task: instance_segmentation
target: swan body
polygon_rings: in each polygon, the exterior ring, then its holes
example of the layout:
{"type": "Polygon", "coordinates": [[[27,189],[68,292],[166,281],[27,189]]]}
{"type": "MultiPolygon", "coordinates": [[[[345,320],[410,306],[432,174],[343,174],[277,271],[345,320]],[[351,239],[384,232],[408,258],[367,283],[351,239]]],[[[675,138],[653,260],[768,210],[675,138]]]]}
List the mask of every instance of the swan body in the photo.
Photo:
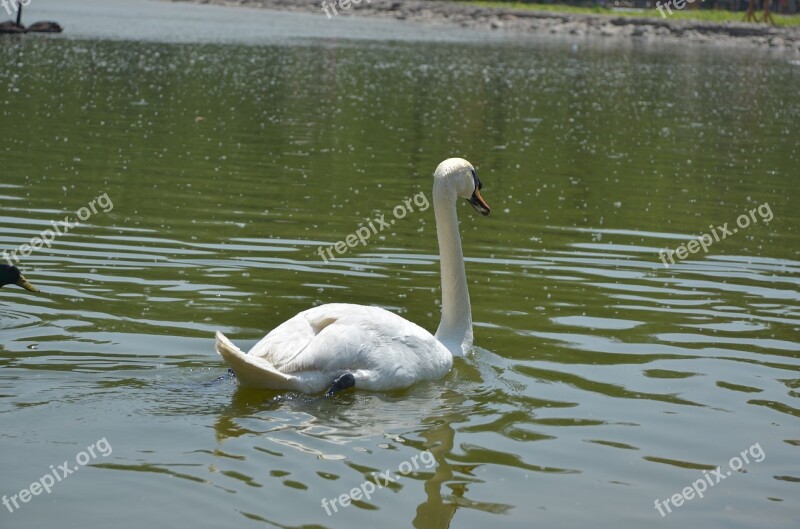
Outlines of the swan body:
{"type": "Polygon", "coordinates": [[[460,158],[451,158],[441,163],[434,174],[433,198],[440,252],[440,265],[442,276],[442,319],[435,336],[417,325],[393,313],[378,307],[339,303],[326,304],[303,311],[274,329],[258,342],[248,353],[244,353],[221,333],[216,332],[216,349],[243,385],[253,387],[297,390],[307,393],[317,393],[330,387],[328,393],[354,385],[360,389],[379,391],[405,388],[418,381],[437,379],[449,372],[455,356],[468,355],[472,345],[471,311],[456,213],[456,197],[467,198],[476,210],[487,216],[490,210],[479,193],[481,183],[470,163],[460,158]]]}
{"type": "Polygon", "coordinates": [[[277,327],[261,340],[245,355],[221,334],[217,332],[217,349],[236,374],[241,383],[247,386],[297,390],[307,393],[316,393],[327,389],[335,378],[345,373],[353,374],[359,388],[376,391],[407,387],[416,381],[440,378],[449,371],[453,363],[452,354],[431,334],[419,326],[393,313],[378,307],[334,303],[319,306],[302,312],[277,327]]]}

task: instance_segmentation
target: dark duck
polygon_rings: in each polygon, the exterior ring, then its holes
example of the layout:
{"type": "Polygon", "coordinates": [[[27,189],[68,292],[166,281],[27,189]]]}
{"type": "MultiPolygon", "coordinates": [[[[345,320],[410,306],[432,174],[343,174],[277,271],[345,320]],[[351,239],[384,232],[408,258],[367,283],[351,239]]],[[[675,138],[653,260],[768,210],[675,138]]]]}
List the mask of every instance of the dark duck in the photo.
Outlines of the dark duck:
{"type": "Polygon", "coordinates": [[[17,267],[3,264],[0,267],[0,287],[7,285],[16,285],[32,292],[38,292],[38,290],[23,277],[20,271],[17,267]]]}

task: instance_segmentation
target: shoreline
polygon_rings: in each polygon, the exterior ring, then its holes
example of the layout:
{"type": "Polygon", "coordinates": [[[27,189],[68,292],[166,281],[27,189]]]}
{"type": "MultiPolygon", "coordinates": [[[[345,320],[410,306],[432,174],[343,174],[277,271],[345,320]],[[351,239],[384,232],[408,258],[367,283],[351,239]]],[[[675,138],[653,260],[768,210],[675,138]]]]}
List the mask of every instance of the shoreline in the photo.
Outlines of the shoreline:
{"type": "MultiPolygon", "coordinates": [[[[395,0],[361,0],[360,5],[352,5],[347,9],[338,8],[335,16],[332,8],[328,9],[329,19],[344,16],[368,16],[424,23],[444,24],[462,27],[579,38],[590,37],[639,40],[649,42],[659,41],[744,46],[800,53],[800,27],[778,27],[770,25],[728,22],[722,23],[627,16],[564,13],[496,7],[484,7],[458,2],[436,2],[428,0],[399,1],[395,0]]],[[[326,14],[322,7],[322,0],[170,0],[174,2],[185,2],[226,6],[234,6],[309,13],[326,14]]],[[[328,5],[334,5],[333,0],[327,0],[328,5]]]]}

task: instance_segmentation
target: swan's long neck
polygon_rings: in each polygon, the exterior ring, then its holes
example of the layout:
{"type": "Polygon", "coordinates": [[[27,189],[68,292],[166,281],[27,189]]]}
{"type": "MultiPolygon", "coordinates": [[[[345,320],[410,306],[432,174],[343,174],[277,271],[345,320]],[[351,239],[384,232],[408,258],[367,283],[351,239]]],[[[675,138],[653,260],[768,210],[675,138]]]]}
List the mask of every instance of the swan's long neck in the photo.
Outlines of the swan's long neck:
{"type": "Polygon", "coordinates": [[[433,192],[435,214],[440,255],[442,294],[442,314],[436,337],[455,356],[464,356],[471,346],[473,337],[470,302],[466,279],[465,268],[456,212],[456,197],[446,189],[435,186],[433,192]]]}

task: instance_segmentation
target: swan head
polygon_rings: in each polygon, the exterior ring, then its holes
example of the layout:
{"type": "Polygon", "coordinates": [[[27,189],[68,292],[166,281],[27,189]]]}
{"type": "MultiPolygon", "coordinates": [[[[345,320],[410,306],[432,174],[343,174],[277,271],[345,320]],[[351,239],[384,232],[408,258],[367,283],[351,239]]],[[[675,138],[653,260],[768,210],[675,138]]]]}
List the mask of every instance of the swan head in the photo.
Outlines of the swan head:
{"type": "Polygon", "coordinates": [[[484,216],[490,214],[490,208],[481,195],[482,184],[472,164],[461,158],[450,158],[440,163],[434,174],[434,193],[445,193],[454,197],[461,197],[467,199],[474,209],[484,216]]]}
{"type": "Polygon", "coordinates": [[[38,290],[25,279],[18,268],[14,266],[4,265],[0,265],[0,287],[7,285],[14,284],[32,292],[38,292],[38,290]]]}

